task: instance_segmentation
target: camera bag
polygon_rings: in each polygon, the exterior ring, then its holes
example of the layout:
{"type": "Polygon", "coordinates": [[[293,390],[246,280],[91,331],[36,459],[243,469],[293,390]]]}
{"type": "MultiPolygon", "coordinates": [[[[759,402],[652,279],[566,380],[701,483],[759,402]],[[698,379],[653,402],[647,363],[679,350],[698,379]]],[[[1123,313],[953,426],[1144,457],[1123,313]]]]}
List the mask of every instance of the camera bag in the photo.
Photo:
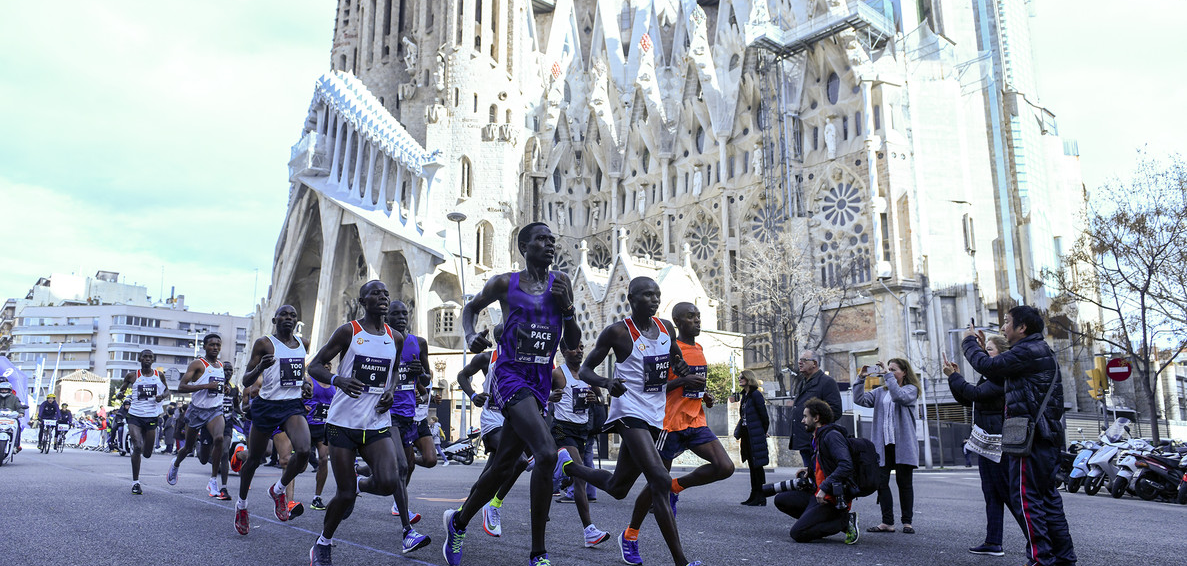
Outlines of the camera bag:
{"type": "Polygon", "coordinates": [[[1043,414],[1053,392],[1056,384],[1060,377],[1058,368],[1036,414],[1024,416],[1006,418],[1003,424],[1001,450],[1003,454],[1014,456],[1029,456],[1032,447],[1035,429],[1035,423],[1043,414]]]}

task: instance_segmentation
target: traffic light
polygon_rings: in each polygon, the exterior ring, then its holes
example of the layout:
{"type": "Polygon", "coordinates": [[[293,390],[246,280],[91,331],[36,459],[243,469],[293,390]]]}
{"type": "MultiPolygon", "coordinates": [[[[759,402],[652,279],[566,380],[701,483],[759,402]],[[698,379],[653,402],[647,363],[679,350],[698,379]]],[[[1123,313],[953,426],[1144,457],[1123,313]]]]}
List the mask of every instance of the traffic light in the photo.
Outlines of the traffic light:
{"type": "Polygon", "coordinates": [[[1089,395],[1094,399],[1099,400],[1103,399],[1107,389],[1107,381],[1106,358],[1099,356],[1094,357],[1094,369],[1084,371],[1088,378],[1087,383],[1089,387],[1089,395]]]}

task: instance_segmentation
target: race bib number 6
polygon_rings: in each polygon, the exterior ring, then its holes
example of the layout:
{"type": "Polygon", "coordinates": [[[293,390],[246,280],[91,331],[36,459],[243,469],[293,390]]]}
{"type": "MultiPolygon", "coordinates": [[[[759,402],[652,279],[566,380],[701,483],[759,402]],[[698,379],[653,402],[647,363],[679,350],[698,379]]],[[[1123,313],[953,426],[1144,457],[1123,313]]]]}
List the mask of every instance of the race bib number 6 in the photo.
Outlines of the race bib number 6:
{"type": "Polygon", "coordinates": [[[367,356],[358,356],[354,360],[351,376],[364,385],[364,393],[375,394],[383,394],[391,367],[391,359],[375,358],[367,356]]]}

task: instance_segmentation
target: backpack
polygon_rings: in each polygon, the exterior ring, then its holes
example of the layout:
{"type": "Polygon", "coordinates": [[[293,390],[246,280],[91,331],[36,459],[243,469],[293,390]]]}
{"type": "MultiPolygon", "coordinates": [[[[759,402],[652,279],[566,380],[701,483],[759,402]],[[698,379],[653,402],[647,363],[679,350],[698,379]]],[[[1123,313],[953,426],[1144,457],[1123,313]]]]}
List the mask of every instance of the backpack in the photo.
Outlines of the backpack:
{"type": "Polygon", "coordinates": [[[870,440],[864,438],[846,437],[854,470],[853,483],[856,490],[853,498],[868,496],[876,492],[880,481],[880,474],[879,457],[874,445],[870,440]]]}

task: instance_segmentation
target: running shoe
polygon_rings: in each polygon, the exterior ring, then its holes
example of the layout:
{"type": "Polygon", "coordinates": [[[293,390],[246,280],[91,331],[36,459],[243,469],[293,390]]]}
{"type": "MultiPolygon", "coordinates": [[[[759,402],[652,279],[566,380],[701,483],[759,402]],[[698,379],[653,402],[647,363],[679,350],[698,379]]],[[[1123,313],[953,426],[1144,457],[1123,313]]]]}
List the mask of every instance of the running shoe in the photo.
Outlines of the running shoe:
{"type": "Polygon", "coordinates": [[[289,517],[290,519],[298,517],[302,515],[304,510],[304,507],[302,503],[294,501],[289,501],[288,503],[289,517]]]}
{"type": "Polygon", "coordinates": [[[289,520],[289,509],[285,492],[283,490],[278,493],[273,492],[274,484],[268,488],[268,495],[274,500],[275,508],[275,514],[278,520],[283,522],[289,520]]]}
{"type": "Polygon", "coordinates": [[[172,460],[166,475],[166,480],[169,485],[176,485],[178,477],[178,468],[176,464],[176,460],[172,460]]]}
{"type": "Polygon", "coordinates": [[[543,553],[543,554],[529,558],[529,566],[552,566],[550,561],[547,553],[543,553]]]}
{"type": "Polygon", "coordinates": [[[405,554],[423,548],[431,543],[430,537],[421,534],[411,528],[404,531],[401,552],[405,554]]]}
{"type": "Polygon", "coordinates": [[[556,466],[554,470],[554,481],[559,483],[559,485],[562,490],[568,487],[572,484],[572,479],[567,473],[565,466],[573,461],[567,450],[562,448],[558,450],[558,456],[556,466]]]}
{"type": "Polygon", "coordinates": [[[642,562],[638,547],[638,540],[625,540],[625,532],[618,537],[618,541],[621,553],[621,557],[624,563],[634,566],[640,566],[642,562]]]}
{"type": "Polygon", "coordinates": [[[250,528],[249,512],[246,508],[240,509],[236,508],[234,523],[236,531],[241,535],[248,535],[250,528]]]}
{"type": "Polygon", "coordinates": [[[695,562],[691,562],[686,566],[702,566],[702,561],[693,561],[695,562]]]}
{"type": "Polygon", "coordinates": [[[677,504],[679,497],[679,495],[673,492],[669,492],[669,499],[673,517],[677,516],[676,515],[676,510],[677,504]]]}
{"type": "Polygon", "coordinates": [[[1005,554],[1001,546],[997,545],[983,544],[976,547],[969,548],[969,552],[975,554],[979,555],[1000,556],[1004,556],[1005,554]]]}
{"type": "Polygon", "coordinates": [[[844,542],[848,545],[856,544],[860,537],[860,532],[857,512],[850,512],[848,518],[848,524],[844,542]]]}
{"type": "Polygon", "coordinates": [[[219,490],[217,497],[218,500],[222,500],[224,501],[232,499],[228,492],[227,488],[224,487],[219,490]]]}
{"type": "Polygon", "coordinates": [[[447,537],[442,549],[443,555],[449,566],[460,566],[462,558],[462,547],[466,533],[462,530],[455,529],[453,522],[454,516],[458,510],[452,509],[447,509],[443,515],[443,522],[447,537]]]}
{"type": "Polygon", "coordinates": [[[599,529],[594,525],[592,524],[584,528],[585,548],[592,548],[610,538],[610,534],[599,529]]]}
{"type": "Polygon", "coordinates": [[[332,566],[331,551],[332,553],[332,545],[327,545],[315,544],[310,551],[310,566],[332,566]]]}
{"type": "Polygon", "coordinates": [[[567,494],[563,494],[558,498],[556,500],[557,503],[575,503],[575,499],[571,496],[567,494]]]}
{"type": "Polygon", "coordinates": [[[131,489],[132,494],[139,495],[143,494],[141,484],[138,482],[134,482],[134,483],[131,489]]]}
{"type": "Polygon", "coordinates": [[[219,490],[217,481],[215,478],[211,478],[208,483],[208,497],[217,497],[219,494],[219,490]]]}
{"type": "Polygon", "coordinates": [[[314,510],[324,511],[326,508],[320,496],[315,496],[311,502],[310,508],[314,510]]]}
{"type": "MultiPolygon", "coordinates": [[[[409,519],[409,524],[415,524],[420,521],[422,517],[420,513],[412,512],[409,519]]],[[[394,502],[391,511],[391,515],[398,517],[400,516],[397,505],[394,502]]]]}
{"type": "Polygon", "coordinates": [[[482,508],[483,522],[483,528],[485,533],[493,537],[501,537],[501,532],[500,507],[495,507],[488,503],[482,508]]]}

